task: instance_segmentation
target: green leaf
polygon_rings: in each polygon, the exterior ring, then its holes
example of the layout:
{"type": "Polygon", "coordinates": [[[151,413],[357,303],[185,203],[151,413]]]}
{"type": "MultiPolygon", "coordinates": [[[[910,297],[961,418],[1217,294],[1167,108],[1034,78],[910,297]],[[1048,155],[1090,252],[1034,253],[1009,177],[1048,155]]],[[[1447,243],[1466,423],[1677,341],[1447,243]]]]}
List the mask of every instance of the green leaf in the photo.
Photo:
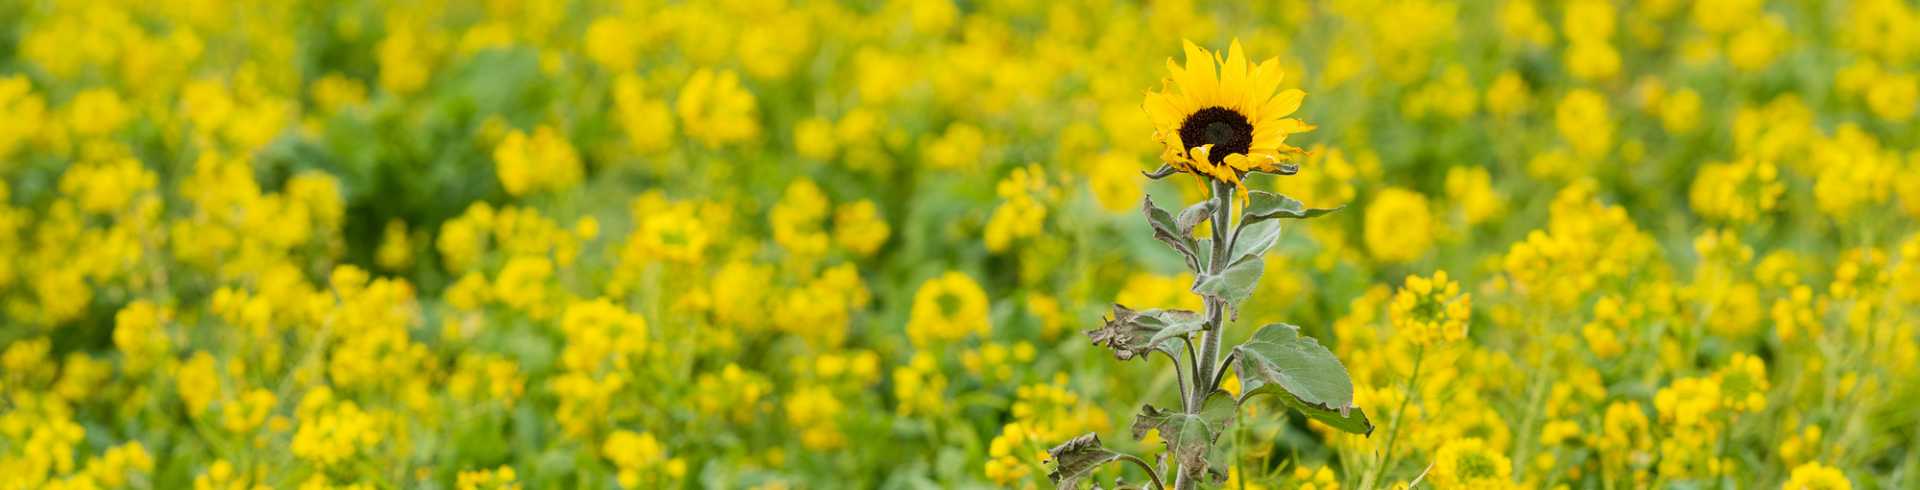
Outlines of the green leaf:
{"type": "Polygon", "coordinates": [[[1250,297],[1264,270],[1264,260],[1245,260],[1230,265],[1218,274],[1202,273],[1196,276],[1192,292],[1205,296],[1225,301],[1230,309],[1236,317],[1240,304],[1250,297]]]}
{"type": "Polygon", "coordinates": [[[1208,457],[1216,440],[1231,424],[1239,406],[1225,391],[1215,391],[1208,396],[1197,413],[1189,413],[1161,410],[1150,405],[1143,405],[1131,428],[1133,437],[1137,440],[1144,438],[1148,431],[1157,429],[1169,453],[1181,469],[1191,477],[1198,476],[1208,468],[1208,457]]]}
{"type": "Polygon", "coordinates": [[[1181,212],[1175,220],[1177,231],[1183,236],[1191,237],[1193,231],[1200,223],[1208,221],[1212,215],[1214,200],[1205,200],[1190,206],[1181,212]]]}
{"type": "Polygon", "coordinates": [[[1305,403],[1284,390],[1268,388],[1262,390],[1258,393],[1248,392],[1249,396],[1261,393],[1271,393],[1290,407],[1314,419],[1340,430],[1351,433],[1369,435],[1374,429],[1362,408],[1352,407],[1342,410],[1334,410],[1305,403]]]}
{"type": "Polygon", "coordinates": [[[1249,260],[1258,260],[1277,242],[1281,234],[1281,228],[1278,221],[1272,220],[1268,220],[1250,224],[1242,223],[1237,232],[1233,242],[1230,265],[1249,260]]]}
{"type": "Polygon", "coordinates": [[[1312,338],[1300,335],[1298,326],[1276,323],[1262,327],[1246,342],[1234,348],[1239,374],[1243,389],[1242,401],[1262,393],[1274,393],[1291,406],[1312,417],[1349,432],[1370,434],[1372,427],[1361,410],[1352,405],[1353,388],[1349,373],[1333,353],[1312,338]]]}
{"type": "Polygon", "coordinates": [[[1259,190],[1249,190],[1248,203],[1243,211],[1241,225],[1242,227],[1265,220],[1286,218],[1291,219],[1304,219],[1318,217],[1341,209],[1345,206],[1330,208],[1308,208],[1301,202],[1285,195],[1259,190]]]}
{"type": "Polygon", "coordinates": [[[1176,346],[1173,341],[1204,326],[1205,318],[1196,312],[1164,309],[1134,310],[1115,303],[1111,318],[1104,323],[1102,327],[1085,332],[1095,345],[1102,345],[1114,350],[1116,358],[1125,361],[1138,357],[1143,358],[1155,348],[1171,354],[1177,353],[1176,346]]]}
{"type": "Polygon", "coordinates": [[[1093,471],[1102,465],[1121,459],[1124,455],[1104,448],[1096,433],[1089,433],[1070,440],[1049,450],[1049,459],[1054,467],[1048,474],[1048,478],[1059,488],[1077,489],[1081,480],[1090,476],[1093,471]]]}
{"type": "Polygon", "coordinates": [[[1164,243],[1183,255],[1190,269],[1198,271],[1203,263],[1199,259],[1198,245],[1189,233],[1182,233],[1173,216],[1166,211],[1157,207],[1152,201],[1150,195],[1143,198],[1142,210],[1154,234],[1155,239],[1164,243]]]}

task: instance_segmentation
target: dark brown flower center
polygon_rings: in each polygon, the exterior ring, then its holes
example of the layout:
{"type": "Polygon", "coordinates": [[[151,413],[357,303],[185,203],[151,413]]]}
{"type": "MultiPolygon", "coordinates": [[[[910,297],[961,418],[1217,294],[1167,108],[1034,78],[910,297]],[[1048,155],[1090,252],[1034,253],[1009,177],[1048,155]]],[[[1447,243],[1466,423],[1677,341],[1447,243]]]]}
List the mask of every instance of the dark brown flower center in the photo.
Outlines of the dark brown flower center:
{"type": "Polygon", "coordinates": [[[1219,164],[1227,155],[1238,153],[1244,154],[1249,150],[1252,139],[1253,126],[1245,116],[1233,110],[1222,107],[1215,106],[1205,108],[1195,112],[1184,120],[1179,130],[1179,134],[1183,143],[1189,148],[1212,144],[1209,156],[1210,163],[1219,164]]]}

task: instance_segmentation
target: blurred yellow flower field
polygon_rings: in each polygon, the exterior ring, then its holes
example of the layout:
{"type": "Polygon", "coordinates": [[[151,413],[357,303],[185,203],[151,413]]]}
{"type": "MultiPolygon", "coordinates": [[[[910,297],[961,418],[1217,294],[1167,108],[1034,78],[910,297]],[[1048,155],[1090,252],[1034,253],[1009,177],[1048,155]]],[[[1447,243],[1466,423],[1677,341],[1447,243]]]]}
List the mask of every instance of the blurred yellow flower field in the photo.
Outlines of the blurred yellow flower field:
{"type": "Polygon", "coordinates": [[[1070,0],[718,1],[0,1],[0,489],[651,488],[1249,488],[1920,488],[1920,27],[1912,0],[1384,0],[1236,2],[1070,0]]]}

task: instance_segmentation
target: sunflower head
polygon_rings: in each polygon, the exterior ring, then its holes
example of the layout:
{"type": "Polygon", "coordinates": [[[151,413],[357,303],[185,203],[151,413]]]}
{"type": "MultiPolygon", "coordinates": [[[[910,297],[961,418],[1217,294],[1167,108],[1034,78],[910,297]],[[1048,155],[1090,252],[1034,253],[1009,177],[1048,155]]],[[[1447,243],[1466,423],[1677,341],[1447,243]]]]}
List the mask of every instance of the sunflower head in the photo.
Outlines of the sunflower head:
{"type": "Polygon", "coordinates": [[[1160,92],[1148,92],[1143,106],[1156,128],[1155,138],[1164,145],[1162,160],[1175,169],[1238,185],[1242,176],[1249,171],[1292,173],[1291,162],[1306,152],[1286,143],[1288,135],[1313,130],[1313,126],[1290,116],[1300,105],[1306,93],[1297,89],[1278,90],[1283,77],[1277,58],[1270,58],[1256,65],[1249,62],[1236,39],[1223,58],[1188,41],[1184,45],[1187,63],[1183,67],[1170,58],[1167,62],[1170,78],[1164,80],[1160,92]]]}

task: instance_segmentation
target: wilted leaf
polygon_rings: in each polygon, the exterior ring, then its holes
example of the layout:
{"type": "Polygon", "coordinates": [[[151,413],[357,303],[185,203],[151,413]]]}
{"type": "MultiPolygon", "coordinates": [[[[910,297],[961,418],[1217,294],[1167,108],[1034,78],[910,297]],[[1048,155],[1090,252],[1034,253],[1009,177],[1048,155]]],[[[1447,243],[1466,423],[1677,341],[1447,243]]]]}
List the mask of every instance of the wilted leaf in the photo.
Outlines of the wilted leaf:
{"type": "Polygon", "coordinates": [[[1252,189],[1248,194],[1248,205],[1243,209],[1241,227],[1267,220],[1284,218],[1297,219],[1313,218],[1339,210],[1342,207],[1330,208],[1308,208],[1301,202],[1285,195],[1252,189]]]}
{"type": "Polygon", "coordinates": [[[1049,450],[1049,459],[1054,466],[1047,476],[1058,488],[1077,488],[1080,481],[1088,476],[1100,466],[1123,458],[1121,454],[1104,448],[1096,433],[1089,433],[1065,442],[1049,450]]]}
{"type": "Polygon", "coordinates": [[[1352,404],[1353,389],[1351,379],[1343,364],[1326,348],[1310,337],[1300,336],[1298,326],[1276,323],[1262,327],[1248,341],[1233,349],[1238,360],[1236,367],[1243,387],[1242,401],[1261,393],[1274,393],[1305,414],[1347,431],[1370,434],[1372,427],[1361,410],[1352,404]]]}
{"type": "Polygon", "coordinates": [[[1182,470],[1192,476],[1198,476],[1199,472],[1208,468],[1208,455],[1217,439],[1231,424],[1238,406],[1231,396],[1220,390],[1208,395],[1199,412],[1192,414],[1176,411],[1161,410],[1149,405],[1143,405],[1131,428],[1133,437],[1137,439],[1143,438],[1149,430],[1158,429],[1169,453],[1182,470]]]}
{"type": "Polygon", "coordinates": [[[1152,349],[1159,349],[1172,354],[1176,353],[1173,341],[1204,326],[1205,318],[1194,312],[1182,310],[1165,310],[1161,309],[1133,310],[1115,303],[1111,318],[1100,328],[1085,332],[1095,344],[1113,349],[1117,358],[1124,361],[1139,357],[1144,358],[1152,349]]]}
{"type": "Polygon", "coordinates": [[[1241,303],[1251,296],[1264,269],[1264,260],[1245,260],[1230,265],[1218,274],[1203,273],[1196,276],[1192,291],[1205,296],[1226,301],[1229,308],[1236,316],[1241,303]]]}
{"type": "Polygon", "coordinates": [[[1146,196],[1143,200],[1142,210],[1154,234],[1155,239],[1164,243],[1183,255],[1190,269],[1195,270],[1200,270],[1202,263],[1199,258],[1198,245],[1189,233],[1182,233],[1173,216],[1166,211],[1159,208],[1153,203],[1150,196],[1146,196]]]}

